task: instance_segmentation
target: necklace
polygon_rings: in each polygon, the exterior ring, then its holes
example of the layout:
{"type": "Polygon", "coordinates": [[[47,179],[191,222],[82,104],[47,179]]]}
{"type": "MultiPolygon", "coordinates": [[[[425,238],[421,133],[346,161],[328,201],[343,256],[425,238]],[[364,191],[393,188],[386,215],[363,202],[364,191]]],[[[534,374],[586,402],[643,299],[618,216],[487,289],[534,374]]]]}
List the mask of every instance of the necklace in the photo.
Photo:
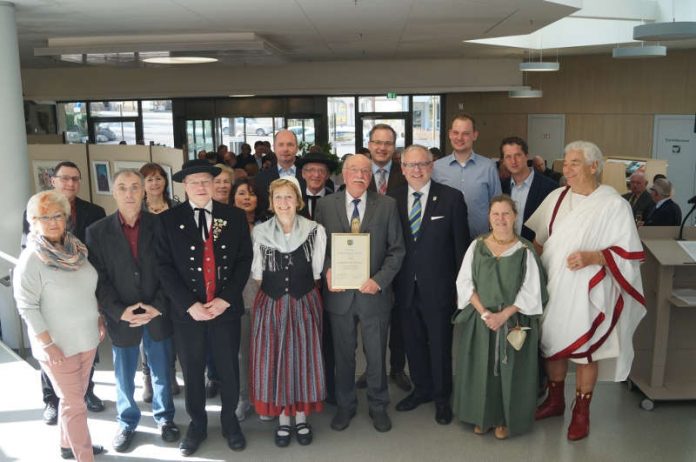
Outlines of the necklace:
{"type": "Polygon", "coordinates": [[[493,233],[491,233],[491,237],[496,244],[501,245],[506,245],[512,243],[517,239],[515,235],[513,234],[512,238],[511,238],[508,240],[501,240],[497,239],[493,233]]]}

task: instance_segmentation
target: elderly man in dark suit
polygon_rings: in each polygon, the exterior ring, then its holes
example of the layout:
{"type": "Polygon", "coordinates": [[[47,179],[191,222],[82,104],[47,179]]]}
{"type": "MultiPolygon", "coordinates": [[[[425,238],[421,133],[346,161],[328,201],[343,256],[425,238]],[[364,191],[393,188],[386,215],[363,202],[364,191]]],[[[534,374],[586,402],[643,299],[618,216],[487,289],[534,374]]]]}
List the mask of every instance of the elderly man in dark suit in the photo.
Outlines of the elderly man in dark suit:
{"type": "Polygon", "coordinates": [[[180,445],[181,455],[188,456],[194,453],[207,436],[207,415],[205,409],[205,386],[206,349],[209,344],[221,383],[220,392],[222,406],[221,413],[222,433],[232,450],[245,449],[246,442],[235,413],[239,395],[239,371],[238,354],[240,343],[240,318],[244,310],[242,291],[248,279],[252,260],[252,245],[244,211],[212,201],[212,181],[221,171],[203,160],[191,160],[184,164],[183,169],[172,177],[174,181],[183,182],[188,200],[160,215],[162,226],[157,248],[162,285],[170,301],[170,311],[173,322],[175,346],[184,373],[186,410],[192,420],[180,445]]]}
{"type": "Polygon", "coordinates": [[[644,173],[640,171],[635,171],[630,178],[630,192],[622,195],[629,202],[631,206],[634,218],[638,222],[643,222],[648,216],[654,207],[655,203],[647,189],[648,182],[644,173]]]}
{"type": "Polygon", "coordinates": [[[682,215],[680,207],[671,199],[672,191],[672,184],[666,179],[660,178],[655,180],[653,184],[649,189],[651,197],[655,204],[655,206],[645,219],[645,226],[681,226],[682,215]]]}
{"type": "MultiPolygon", "coordinates": [[[[405,179],[399,164],[395,159],[397,133],[389,124],[377,124],[370,130],[368,146],[373,164],[372,168],[373,180],[370,184],[368,190],[384,195],[389,194],[406,183],[405,179]]],[[[394,306],[392,314],[389,338],[389,354],[390,368],[389,376],[401,390],[408,391],[412,388],[411,382],[405,372],[406,356],[402,334],[399,310],[394,306]]],[[[357,383],[358,388],[363,388],[367,386],[366,375],[362,374],[357,383]]]]}
{"type": "Polygon", "coordinates": [[[451,317],[456,308],[456,279],[464,254],[470,242],[466,206],[462,193],[454,188],[431,181],[433,166],[433,154],[422,146],[414,145],[406,148],[402,155],[401,169],[408,183],[389,193],[396,199],[406,247],[406,256],[394,283],[397,305],[400,315],[411,375],[416,389],[396,405],[397,411],[409,411],[426,402],[435,401],[435,419],[440,424],[449,424],[452,419],[452,411],[449,403],[452,389],[452,330],[451,317]]]}
{"type": "Polygon", "coordinates": [[[515,203],[519,213],[515,225],[515,232],[533,243],[535,233],[524,225],[524,222],[531,216],[551,191],[558,187],[558,183],[547,176],[535,171],[529,167],[528,148],[526,141],[518,137],[509,137],[502,140],[500,147],[501,160],[511,175],[509,179],[502,182],[502,192],[510,196],[515,203]]]}
{"type": "Polygon", "coordinates": [[[139,345],[142,340],[153,379],[153,395],[152,404],[153,416],[164,441],[173,442],[179,439],[180,433],[173,420],[175,411],[171,392],[172,330],[167,301],[159,280],[158,262],[155,252],[155,244],[160,222],[154,215],[141,210],[144,193],[144,179],[137,170],[122,170],[113,177],[113,193],[118,209],[115,213],[93,224],[87,229],[86,242],[89,249],[89,259],[99,274],[97,293],[100,309],[105,316],[107,327],[112,343],[116,383],[118,431],[112,443],[117,453],[127,451],[134,437],[141,415],[134,397],[134,379],[140,356],[139,345]]]}
{"type": "MultiPolygon", "coordinates": [[[[54,189],[64,195],[69,201],[71,208],[71,214],[68,218],[67,229],[80,240],[84,243],[86,228],[106,215],[103,208],[79,198],[79,194],[81,182],[81,172],[75,163],[68,161],[62,161],[57,164],[54,170],[51,182],[54,189]]],[[[49,425],[56,425],[58,416],[57,412],[59,399],[55,392],[50,379],[42,369],[41,376],[43,399],[45,406],[43,417],[45,423],[49,425]]],[[[100,412],[104,410],[103,402],[94,394],[93,369],[91,373],[87,392],[85,396],[85,401],[88,409],[93,412],[100,412]]],[[[23,219],[23,232],[21,246],[24,249],[30,225],[26,219],[26,210],[23,219]]],[[[98,354],[94,361],[98,362],[98,354]]]]}
{"type": "Polygon", "coordinates": [[[305,183],[305,187],[302,191],[302,198],[306,206],[302,211],[305,217],[314,220],[318,200],[327,195],[333,193],[333,189],[327,186],[330,174],[336,169],[337,163],[334,159],[321,152],[311,152],[298,159],[295,164],[298,169],[300,169],[302,177],[305,183]]]}
{"type": "Polygon", "coordinates": [[[393,303],[392,282],[400,267],[404,256],[404,244],[396,204],[393,198],[366,191],[371,179],[371,162],[365,155],[355,155],[348,158],[343,165],[343,174],[347,189],[320,199],[315,220],[324,226],[329,236],[333,233],[348,233],[352,230],[370,234],[370,277],[357,289],[339,291],[331,287],[331,245],[329,240],[325,262],[326,283],[324,289],[325,310],[329,313],[332,329],[336,362],[336,394],[338,410],[331,423],[332,428],[339,431],[347,428],[357,409],[357,399],[355,381],[355,356],[357,344],[357,324],[360,323],[367,362],[367,390],[370,413],[375,428],[382,433],[391,430],[391,421],[386,411],[389,401],[385,361],[389,321],[393,303]]]}

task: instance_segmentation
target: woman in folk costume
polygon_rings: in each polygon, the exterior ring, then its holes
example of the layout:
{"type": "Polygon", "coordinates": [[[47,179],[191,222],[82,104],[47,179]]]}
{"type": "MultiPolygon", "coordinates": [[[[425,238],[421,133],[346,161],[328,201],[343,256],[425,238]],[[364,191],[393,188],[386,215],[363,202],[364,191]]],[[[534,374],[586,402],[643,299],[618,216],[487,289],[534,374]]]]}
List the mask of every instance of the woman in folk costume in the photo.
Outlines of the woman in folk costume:
{"type": "Polygon", "coordinates": [[[250,361],[252,402],[258,415],[279,416],[279,424],[275,433],[275,444],[280,447],[288,447],[293,431],[300,445],[312,443],[312,430],[306,419],[311,412],[321,411],[325,392],[325,383],[321,348],[323,311],[321,297],[316,285],[322,271],[326,245],[326,234],[323,226],[296,214],[303,206],[302,196],[296,179],[285,177],[272,182],[269,188],[270,208],[274,215],[269,221],[253,227],[254,255],[251,277],[262,282],[252,310],[250,361]],[[294,430],[290,425],[293,415],[295,419],[294,430]]]}
{"type": "Polygon", "coordinates": [[[538,382],[538,358],[539,320],[546,297],[545,275],[532,244],[514,233],[517,211],[510,196],[497,196],[492,199],[489,211],[489,220],[492,232],[475,240],[466,252],[457,281],[459,311],[454,319],[454,323],[463,323],[454,388],[454,409],[460,420],[474,424],[474,432],[480,435],[495,427],[495,438],[505,439],[511,434],[519,434],[530,430],[534,420],[538,382]]]}
{"type": "Polygon", "coordinates": [[[549,300],[542,323],[541,347],[549,380],[547,398],[537,410],[536,420],[563,415],[565,409],[564,384],[569,359],[576,364],[576,398],[568,434],[568,440],[579,440],[589,435],[589,407],[597,379],[623,381],[629,373],[633,357],[632,336],[645,311],[639,264],[645,258],[629,204],[613,188],[599,183],[603,160],[602,153],[594,143],[577,141],[566,146],[563,171],[569,185],[551,193],[525,224],[536,233],[535,241],[548,275],[549,300]]]}

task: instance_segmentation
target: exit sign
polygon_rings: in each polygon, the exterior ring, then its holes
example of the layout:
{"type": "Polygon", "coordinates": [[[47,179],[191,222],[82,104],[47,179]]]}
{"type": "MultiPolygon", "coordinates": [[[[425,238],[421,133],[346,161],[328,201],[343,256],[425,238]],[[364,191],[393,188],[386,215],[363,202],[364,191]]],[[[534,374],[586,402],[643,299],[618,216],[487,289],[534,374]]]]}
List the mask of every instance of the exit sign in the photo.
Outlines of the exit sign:
{"type": "Polygon", "coordinates": [[[387,98],[391,100],[393,100],[397,98],[397,93],[395,92],[388,92],[387,94],[387,98]]]}

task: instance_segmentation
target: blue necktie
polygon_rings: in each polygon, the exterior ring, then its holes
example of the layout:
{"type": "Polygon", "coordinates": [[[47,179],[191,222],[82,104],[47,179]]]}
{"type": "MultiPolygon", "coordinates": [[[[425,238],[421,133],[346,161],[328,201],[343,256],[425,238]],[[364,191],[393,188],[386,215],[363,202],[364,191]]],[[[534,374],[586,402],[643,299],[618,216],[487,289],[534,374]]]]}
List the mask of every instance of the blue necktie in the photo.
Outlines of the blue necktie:
{"type": "Polygon", "coordinates": [[[420,230],[421,222],[422,209],[420,199],[422,193],[418,192],[414,192],[413,195],[414,197],[412,209],[409,215],[409,222],[411,231],[414,241],[418,239],[420,230]]]}
{"type": "Polygon", "coordinates": [[[360,233],[360,218],[359,214],[358,205],[362,199],[355,199],[352,201],[354,208],[351,217],[351,233],[360,233]]]}

